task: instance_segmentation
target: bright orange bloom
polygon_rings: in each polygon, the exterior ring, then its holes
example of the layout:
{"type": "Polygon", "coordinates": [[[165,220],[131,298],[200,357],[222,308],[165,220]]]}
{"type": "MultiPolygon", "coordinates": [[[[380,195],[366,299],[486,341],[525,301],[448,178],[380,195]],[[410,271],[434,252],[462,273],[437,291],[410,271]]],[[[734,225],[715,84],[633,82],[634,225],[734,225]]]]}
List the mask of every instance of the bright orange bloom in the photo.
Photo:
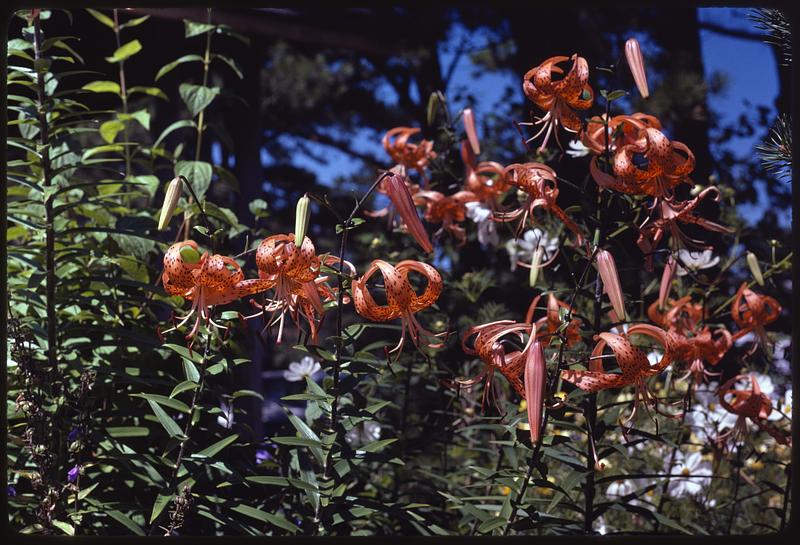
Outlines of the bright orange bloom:
{"type": "MultiPolygon", "coordinates": [[[[590,118],[585,129],[581,134],[581,142],[596,155],[601,155],[605,154],[606,140],[605,132],[608,136],[609,151],[613,154],[618,148],[635,143],[641,130],[649,128],[661,129],[661,123],[656,117],[638,112],[631,115],[620,115],[612,117],[606,128],[605,121],[605,114],[590,118]]],[[[592,162],[596,165],[597,158],[593,157],[592,162]]]]}
{"type": "MultiPolygon", "coordinates": [[[[569,305],[557,299],[553,293],[548,293],[546,311],[545,315],[534,322],[533,320],[541,295],[537,295],[532,301],[528,309],[525,320],[526,323],[535,323],[537,338],[542,339],[546,337],[555,335],[562,326],[562,322],[559,315],[559,308],[570,310],[569,305]]],[[[581,338],[580,328],[581,324],[580,320],[576,318],[572,318],[563,333],[566,337],[568,347],[580,342],[581,338]]]]}
{"type": "Polygon", "coordinates": [[[694,170],[695,160],[693,153],[683,143],[670,141],[660,130],[652,127],[646,127],[638,130],[633,141],[618,147],[613,156],[613,176],[599,170],[596,159],[590,163],[590,171],[595,181],[602,187],[625,193],[637,195],[646,195],[659,198],[671,197],[673,188],[682,183],[689,183],[687,176],[694,170]],[[638,166],[633,157],[642,155],[646,161],[646,166],[638,166]]]}
{"type": "MultiPolygon", "coordinates": [[[[743,282],[737,292],[731,306],[731,315],[735,323],[739,326],[740,330],[733,335],[734,340],[738,339],[750,332],[754,332],[762,345],[762,349],[766,351],[768,344],[768,339],[765,326],[775,321],[779,316],[782,310],[781,306],[774,298],[759,294],[749,289],[747,283],[743,282]]],[[[757,346],[755,342],[751,351],[755,351],[757,346]]]]}
{"type": "Polygon", "coordinates": [[[587,110],[593,103],[593,89],[588,85],[589,71],[587,60],[575,54],[571,57],[559,56],[551,57],[538,66],[528,71],[523,78],[523,90],[526,96],[547,114],[532,125],[543,125],[537,134],[527,140],[525,144],[537,138],[545,131],[545,136],[539,151],[543,150],[547,145],[551,133],[555,132],[558,143],[558,126],[576,134],[582,128],[580,119],[574,110],[587,110]],[[553,79],[553,74],[564,74],[564,70],[557,65],[571,59],[574,63],[568,73],[558,80],[553,79]]]}
{"type": "MultiPolygon", "coordinates": [[[[316,255],[314,245],[308,237],[304,237],[301,247],[296,247],[294,234],[279,234],[268,237],[262,241],[256,252],[256,262],[259,272],[259,277],[269,284],[269,288],[276,288],[273,297],[265,304],[251,301],[261,312],[245,318],[249,319],[267,312],[272,312],[267,327],[280,324],[276,342],[281,343],[285,316],[287,311],[295,323],[300,328],[300,319],[304,318],[310,329],[312,342],[316,342],[316,337],[323,312],[323,300],[335,300],[335,289],[328,285],[328,277],[320,274],[321,265],[331,266],[340,263],[336,256],[326,256],[323,260],[316,255]]],[[[344,262],[348,269],[355,275],[355,270],[350,262],[344,262]]]]}
{"type": "Polygon", "coordinates": [[[731,436],[737,441],[743,441],[747,434],[747,419],[751,420],[762,430],[768,432],[779,444],[791,445],[791,436],[774,426],[767,420],[772,410],[772,404],[768,396],[762,393],[758,383],[753,375],[736,375],[720,386],[719,391],[720,404],[729,412],[739,416],[733,429],[728,432],[725,437],[731,436]],[[751,389],[735,389],[734,385],[742,379],[750,381],[751,389]],[[729,394],[733,397],[728,399],[729,394]]]}
{"type": "Polygon", "coordinates": [[[469,144],[465,140],[461,146],[461,155],[466,169],[464,181],[464,189],[472,193],[492,210],[497,208],[497,198],[509,189],[510,185],[505,180],[505,167],[496,162],[488,161],[477,163],[476,158],[469,144]]]}
{"type": "Polygon", "coordinates": [[[417,169],[424,182],[428,181],[425,171],[427,164],[437,156],[433,149],[433,142],[424,139],[418,144],[409,143],[410,137],[419,133],[422,129],[407,127],[395,127],[387,132],[382,139],[382,145],[393,160],[402,167],[404,176],[406,169],[417,169]]]}
{"type": "MultiPolygon", "coordinates": [[[[421,349],[420,337],[425,337],[429,339],[441,337],[447,333],[435,334],[423,327],[417,320],[414,314],[434,304],[438,298],[443,287],[442,278],[435,268],[419,261],[405,260],[394,266],[382,260],[373,260],[371,267],[359,278],[352,281],[352,290],[354,303],[357,313],[372,321],[383,322],[401,318],[402,334],[399,343],[388,353],[402,352],[406,336],[406,332],[410,333],[412,341],[417,348],[421,349]],[[387,305],[377,305],[366,284],[375,272],[380,272],[383,277],[387,305]],[[427,285],[421,295],[417,294],[408,279],[409,272],[419,273],[427,279],[427,285]]],[[[436,348],[443,346],[443,342],[425,342],[425,346],[436,348]]]]}
{"type": "Polygon", "coordinates": [[[619,388],[631,385],[635,385],[634,409],[625,422],[633,419],[640,400],[657,407],[657,401],[647,386],[646,379],[662,372],[672,360],[672,347],[666,332],[662,329],[648,324],[635,324],[628,328],[627,334],[602,333],[594,337],[597,343],[591,354],[588,371],[572,370],[562,371],[561,378],[574,384],[579,388],[591,393],[610,388],[619,388]],[[639,334],[651,337],[663,346],[663,356],[657,364],[651,366],[646,354],[629,341],[632,334],[639,334]],[[607,344],[613,352],[622,374],[607,373],[603,369],[603,361],[602,354],[607,344]]]}
{"type": "Polygon", "coordinates": [[[702,325],[704,313],[703,305],[691,302],[691,296],[688,295],[676,301],[669,300],[662,311],[658,309],[658,300],[649,307],[648,314],[651,320],[667,330],[672,346],[673,361],[689,363],[686,374],[680,378],[686,379],[691,373],[697,385],[707,381],[708,377],[720,375],[706,369],[705,364],[716,366],[732,346],[732,335],[723,327],[712,330],[707,326],[702,325]]]}
{"type": "Polygon", "coordinates": [[[241,268],[235,260],[226,256],[203,253],[196,262],[187,262],[181,252],[189,250],[199,256],[198,244],[192,240],[187,240],[171,245],[165,254],[162,282],[166,292],[171,295],[178,295],[193,302],[189,314],[178,318],[181,322],[162,333],[175,330],[181,327],[197,312],[197,317],[193,327],[186,337],[187,341],[195,336],[202,321],[222,329],[228,328],[213,321],[211,315],[211,308],[216,305],[226,304],[243,297],[267,290],[271,287],[268,282],[258,279],[245,280],[241,268]]]}
{"type": "Polygon", "coordinates": [[[510,320],[501,320],[471,327],[462,338],[462,348],[466,355],[479,357],[485,365],[484,369],[475,377],[468,379],[456,378],[455,383],[460,387],[470,387],[485,380],[485,386],[483,394],[483,405],[493,393],[492,379],[496,370],[504,375],[516,392],[524,399],[526,395],[523,379],[523,374],[528,353],[536,339],[536,327],[529,323],[517,323],[510,320]],[[516,345],[524,345],[522,349],[517,349],[507,352],[505,347],[509,345],[516,348],[516,345]],[[528,341],[524,343],[524,334],[529,334],[528,341]]]}
{"type": "Polygon", "coordinates": [[[561,220],[576,236],[578,245],[583,244],[583,233],[576,223],[568,217],[556,203],[559,192],[557,185],[557,176],[554,170],[546,165],[534,162],[530,162],[522,164],[512,164],[505,168],[504,178],[509,184],[526,193],[528,197],[521,207],[515,210],[503,212],[495,212],[493,216],[496,222],[510,222],[521,216],[523,217],[517,228],[517,236],[522,231],[529,216],[533,224],[534,210],[538,207],[543,207],[561,220]]]}
{"type": "Polygon", "coordinates": [[[460,191],[449,196],[437,191],[428,190],[419,192],[414,195],[415,204],[426,205],[425,218],[427,222],[434,224],[442,223],[442,227],[433,236],[440,236],[445,231],[449,232],[456,241],[457,246],[462,246],[466,241],[466,231],[456,222],[463,222],[466,217],[466,203],[479,200],[471,191],[460,191]]]}

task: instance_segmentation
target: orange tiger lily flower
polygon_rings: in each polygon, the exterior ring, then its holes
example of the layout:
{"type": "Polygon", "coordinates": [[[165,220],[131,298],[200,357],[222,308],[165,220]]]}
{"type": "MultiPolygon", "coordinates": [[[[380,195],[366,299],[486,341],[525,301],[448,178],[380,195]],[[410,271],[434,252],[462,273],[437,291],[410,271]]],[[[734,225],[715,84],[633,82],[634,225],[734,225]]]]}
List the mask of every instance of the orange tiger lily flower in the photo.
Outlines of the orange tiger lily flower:
{"type": "Polygon", "coordinates": [[[671,197],[673,188],[682,183],[689,183],[687,176],[694,170],[695,158],[690,149],[683,143],[669,140],[661,131],[653,127],[640,128],[633,142],[621,145],[613,155],[613,176],[599,169],[595,157],[590,164],[590,171],[596,183],[602,187],[625,193],[637,195],[646,195],[658,198],[671,197]],[[634,160],[634,156],[640,155],[646,159],[646,165],[640,168],[634,160]]]}
{"type": "Polygon", "coordinates": [[[737,441],[744,441],[747,434],[747,419],[749,419],[762,430],[768,432],[779,444],[791,445],[791,437],[787,434],[773,425],[767,420],[772,410],[772,404],[768,396],[762,393],[758,383],[752,374],[746,375],[736,375],[720,386],[719,391],[720,404],[729,412],[738,416],[735,426],[725,436],[731,436],[737,441]],[[750,389],[735,389],[733,385],[742,380],[750,380],[750,389]]]}
{"type": "MultiPolygon", "coordinates": [[[[339,263],[339,259],[334,256],[317,257],[313,243],[305,236],[300,248],[296,247],[294,234],[279,234],[268,237],[261,242],[256,251],[256,262],[260,278],[269,283],[269,287],[275,289],[273,296],[265,305],[251,299],[251,304],[262,311],[243,319],[249,319],[271,312],[267,328],[279,323],[279,328],[276,342],[281,344],[284,325],[284,319],[287,312],[299,328],[301,317],[307,322],[310,330],[312,342],[316,342],[316,336],[324,311],[323,307],[324,301],[334,300],[336,290],[328,285],[328,277],[320,274],[321,265],[331,266],[339,263]]],[[[355,268],[346,260],[343,264],[355,275],[355,268]]]]}
{"type": "MultiPolygon", "coordinates": [[[[759,340],[763,350],[767,350],[768,338],[765,326],[777,320],[782,310],[781,305],[772,297],[759,294],[749,289],[747,283],[743,282],[737,292],[731,306],[731,315],[740,330],[733,335],[734,340],[738,339],[750,332],[754,332],[759,340]]],[[[751,354],[757,348],[758,344],[754,342],[751,354]]]]}
{"type": "MultiPolygon", "coordinates": [[[[604,155],[606,146],[606,132],[608,135],[609,152],[613,153],[622,146],[634,144],[638,137],[640,131],[648,128],[661,129],[661,123],[656,117],[638,112],[631,115],[620,115],[612,117],[606,127],[605,114],[590,118],[585,129],[581,134],[581,141],[594,155],[604,155]]],[[[592,159],[596,167],[597,158],[592,159]]]]}
{"type": "Polygon", "coordinates": [[[727,227],[698,216],[694,212],[701,201],[709,195],[713,195],[713,201],[719,201],[719,190],[715,187],[708,187],[702,191],[693,199],[678,203],[665,199],[657,199],[653,209],[659,217],[654,220],[649,216],[639,228],[637,243],[641,250],[646,256],[646,265],[648,270],[652,270],[652,257],[665,233],[669,232],[672,236],[671,240],[673,251],[685,246],[695,249],[709,249],[713,247],[690,237],[683,233],[679,226],[681,223],[698,225],[706,230],[723,233],[732,233],[733,229],[727,227]]]}
{"type": "MultiPolygon", "coordinates": [[[[446,335],[447,332],[436,334],[424,328],[416,319],[414,314],[436,303],[443,287],[442,278],[435,268],[423,262],[408,260],[401,261],[394,266],[385,261],[377,259],[372,261],[370,268],[359,278],[352,281],[353,300],[357,313],[371,321],[384,322],[400,318],[402,330],[400,341],[389,353],[402,352],[407,332],[411,335],[412,343],[421,350],[421,337],[432,339],[446,335]],[[377,305],[366,284],[377,271],[383,276],[387,305],[377,305]],[[408,279],[410,272],[421,274],[428,281],[422,295],[416,293],[408,279]]],[[[423,344],[430,348],[440,348],[444,342],[427,342],[423,344]]]]}
{"type": "Polygon", "coordinates": [[[419,192],[414,195],[414,202],[426,206],[425,219],[430,223],[436,224],[441,222],[442,226],[434,235],[434,237],[440,236],[445,230],[455,238],[457,246],[462,246],[466,241],[466,231],[456,222],[463,222],[466,218],[466,203],[479,200],[471,191],[460,191],[452,195],[446,195],[437,191],[428,190],[419,192]]]}
{"type": "Polygon", "coordinates": [[[480,357],[485,366],[477,376],[468,379],[456,378],[454,382],[458,387],[468,388],[484,380],[485,384],[483,395],[482,406],[487,401],[490,395],[494,398],[492,378],[497,370],[504,375],[516,392],[524,399],[526,395],[523,376],[527,355],[536,338],[536,327],[529,323],[517,323],[510,320],[501,320],[469,328],[462,340],[462,349],[466,355],[480,357]],[[522,349],[507,351],[506,346],[516,347],[516,345],[523,345],[522,349]],[[525,333],[529,336],[528,341],[524,342],[525,333]]]}
{"type": "Polygon", "coordinates": [[[220,255],[210,255],[207,251],[200,255],[197,243],[192,240],[187,240],[171,245],[165,254],[163,262],[162,284],[169,295],[178,295],[193,302],[188,314],[178,318],[181,322],[158,335],[181,328],[193,315],[197,315],[194,325],[186,337],[187,341],[195,336],[202,321],[224,330],[228,328],[217,323],[212,319],[211,307],[229,303],[237,299],[264,291],[271,287],[270,283],[259,279],[245,280],[241,268],[235,260],[229,257],[220,255]],[[188,262],[184,256],[188,251],[200,257],[196,262],[188,262]]]}
{"type": "Polygon", "coordinates": [[[433,142],[424,139],[418,144],[409,143],[409,138],[421,132],[421,128],[401,127],[395,127],[387,132],[382,139],[382,145],[395,163],[401,167],[405,176],[405,169],[416,169],[426,184],[428,180],[425,171],[427,164],[437,156],[433,149],[433,142]]]}
{"type": "Polygon", "coordinates": [[[516,230],[518,236],[524,227],[529,216],[532,224],[534,212],[537,207],[543,207],[561,220],[576,236],[578,245],[582,245],[584,238],[582,231],[575,222],[566,215],[556,202],[559,192],[557,185],[557,176],[554,170],[546,165],[534,162],[520,164],[512,164],[505,168],[504,177],[509,184],[526,193],[528,197],[521,207],[515,210],[503,212],[495,212],[492,217],[499,222],[509,222],[523,216],[516,230]]]}
{"type": "Polygon", "coordinates": [[[521,123],[517,125],[542,125],[541,129],[532,137],[525,141],[525,145],[537,138],[545,131],[545,136],[539,150],[545,150],[551,134],[555,132],[556,140],[560,144],[558,137],[559,126],[572,133],[577,133],[581,127],[581,121],[574,110],[586,110],[593,104],[593,89],[588,85],[589,71],[587,60],[575,54],[571,57],[561,56],[551,57],[538,66],[531,69],[523,76],[523,90],[526,96],[547,114],[533,123],[521,123]],[[556,65],[572,59],[573,65],[569,72],[560,79],[554,81],[553,74],[564,74],[564,70],[556,65]]]}
{"type": "MultiPolygon", "coordinates": [[[[548,293],[546,311],[545,315],[534,322],[534,318],[541,295],[537,295],[532,301],[526,314],[525,323],[534,323],[537,333],[537,338],[541,338],[556,335],[562,324],[559,314],[559,308],[571,310],[569,305],[557,299],[553,293],[548,293]]],[[[580,328],[581,322],[578,318],[571,319],[564,332],[567,340],[566,342],[568,347],[580,342],[581,338],[580,328]]]]}
{"type": "Polygon", "coordinates": [[[657,400],[649,390],[646,379],[662,372],[672,361],[672,345],[667,334],[663,329],[647,324],[635,324],[628,328],[627,334],[602,333],[594,337],[597,342],[591,354],[588,371],[572,370],[564,370],[561,374],[562,379],[575,384],[578,388],[591,393],[610,388],[620,388],[630,385],[635,385],[634,407],[632,412],[625,422],[632,421],[640,400],[657,408],[657,400]],[[651,366],[646,354],[629,341],[632,334],[641,334],[655,339],[663,348],[663,356],[657,364],[651,366]],[[606,373],[603,369],[603,359],[602,355],[606,345],[610,347],[621,370],[621,374],[606,373]]]}
{"type": "Polygon", "coordinates": [[[461,143],[462,159],[465,165],[464,189],[474,194],[478,200],[484,203],[492,210],[497,209],[497,199],[511,187],[505,179],[505,167],[497,162],[489,161],[477,163],[466,141],[461,143]]]}

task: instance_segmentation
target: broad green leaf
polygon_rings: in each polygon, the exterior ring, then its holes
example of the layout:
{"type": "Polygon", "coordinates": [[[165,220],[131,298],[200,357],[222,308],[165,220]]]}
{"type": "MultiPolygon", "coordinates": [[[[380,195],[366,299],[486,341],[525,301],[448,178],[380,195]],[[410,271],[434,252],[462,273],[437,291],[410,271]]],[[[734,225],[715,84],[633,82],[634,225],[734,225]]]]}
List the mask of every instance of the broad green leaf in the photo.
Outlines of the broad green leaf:
{"type": "Polygon", "coordinates": [[[163,410],[159,404],[149,399],[147,400],[158,420],[171,437],[183,437],[183,432],[175,421],[163,410]]]}
{"type": "Polygon", "coordinates": [[[150,96],[154,96],[168,101],[169,99],[167,95],[160,89],[156,87],[150,86],[135,86],[128,89],[128,95],[130,96],[137,93],[145,94],[150,96]]]}
{"type": "Polygon", "coordinates": [[[120,25],[120,29],[127,28],[131,28],[139,25],[146,21],[150,18],[150,15],[146,15],[141,17],[132,19],[120,25]]]}
{"type": "Polygon", "coordinates": [[[163,66],[157,73],[155,77],[155,81],[157,81],[162,77],[171,71],[179,65],[184,63],[191,62],[203,62],[203,57],[199,55],[195,54],[188,54],[190,55],[185,55],[163,66]]]}
{"type": "Polygon", "coordinates": [[[106,57],[106,61],[113,63],[124,61],[137,53],[142,49],[141,43],[137,40],[133,40],[118,48],[111,57],[106,57]]]}
{"type": "Polygon", "coordinates": [[[138,121],[146,130],[150,131],[150,114],[147,109],[143,109],[137,111],[130,114],[132,118],[138,121]]]}
{"type": "Polygon", "coordinates": [[[150,431],[147,427],[127,426],[123,426],[121,427],[107,427],[106,431],[111,437],[115,438],[138,437],[145,437],[149,435],[150,431]]]}
{"type": "Polygon", "coordinates": [[[255,397],[263,401],[263,396],[259,393],[252,390],[248,390],[241,390],[235,391],[232,395],[233,399],[241,397],[255,397]]]}
{"type": "Polygon", "coordinates": [[[125,123],[118,120],[111,120],[105,122],[100,125],[99,132],[104,141],[110,144],[114,142],[118,133],[125,129],[125,123]]]}
{"type": "Polygon", "coordinates": [[[221,451],[226,447],[235,441],[239,436],[238,434],[234,434],[213,444],[197,453],[192,456],[197,457],[211,457],[215,455],[221,451]]]}
{"type": "Polygon", "coordinates": [[[506,525],[508,521],[504,518],[497,516],[499,517],[493,517],[487,520],[481,524],[478,528],[478,533],[488,533],[495,529],[502,527],[506,525]]]}
{"type": "Polygon", "coordinates": [[[183,128],[194,128],[197,126],[193,120],[181,120],[175,122],[171,124],[162,132],[153,145],[153,147],[158,147],[165,138],[174,131],[183,128]]]}
{"type": "Polygon", "coordinates": [[[215,29],[216,25],[204,23],[195,22],[185,19],[184,18],[185,34],[185,38],[196,36],[215,29]]]}
{"type": "Polygon", "coordinates": [[[359,451],[369,452],[369,453],[382,451],[384,447],[397,441],[397,438],[393,438],[389,439],[381,440],[371,442],[363,446],[358,448],[359,451]]]}
{"type": "Polygon", "coordinates": [[[112,93],[117,95],[121,95],[121,90],[120,86],[117,82],[113,81],[103,80],[98,80],[89,83],[83,86],[82,89],[90,91],[97,93],[106,93],[104,92],[112,93]]]}
{"type": "Polygon", "coordinates": [[[293,534],[297,533],[300,530],[297,526],[280,516],[269,513],[243,504],[239,504],[231,510],[258,520],[269,523],[288,531],[293,534]]]}
{"type": "Polygon", "coordinates": [[[75,531],[74,526],[66,522],[58,520],[52,520],[52,525],[56,527],[60,530],[66,534],[70,536],[74,536],[75,531]]]}
{"type": "Polygon", "coordinates": [[[185,380],[187,381],[183,381],[174,387],[169,397],[173,398],[177,395],[185,391],[197,389],[200,386],[197,383],[189,380],[185,380]]]}
{"type": "Polygon", "coordinates": [[[186,347],[179,345],[168,343],[164,344],[164,348],[168,348],[187,360],[197,363],[202,363],[202,354],[198,352],[194,351],[189,351],[186,347]]]}
{"type": "Polygon", "coordinates": [[[220,87],[206,87],[198,85],[184,83],[179,86],[179,93],[184,102],[187,106],[190,112],[192,117],[196,116],[209,105],[220,92],[220,87]]]}
{"type": "Polygon", "coordinates": [[[174,494],[163,494],[159,493],[153,505],[153,509],[151,513],[149,523],[153,524],[152,523],[160,514],[166,506],[172,499],[174,496],[174,494]]]}
{"type": "Polygon", "coordinates": [[[212,169],[211,164],[203,161],[178,161],[175,165],[174,172],[175,176],[183,176],[187,179],[198,198],[202,200],[210,185],[212,174],[212,169]]]}
{"type": "Polygon", "coordinates": [[[106,26],[113,30],[115,27],[113,20],[109,17],[100,12],[100,11],[89,8],[87,10],[93,17],[106,26]]]}
{"type": "Polygon", "coordinates": [[[144,530],[129,517],[123,513],[117,510],[108,510],[104,512],[110,517],[118,522],[127,528],[135,534],[140,536],[144,536],[145,534],[144,530]]]}

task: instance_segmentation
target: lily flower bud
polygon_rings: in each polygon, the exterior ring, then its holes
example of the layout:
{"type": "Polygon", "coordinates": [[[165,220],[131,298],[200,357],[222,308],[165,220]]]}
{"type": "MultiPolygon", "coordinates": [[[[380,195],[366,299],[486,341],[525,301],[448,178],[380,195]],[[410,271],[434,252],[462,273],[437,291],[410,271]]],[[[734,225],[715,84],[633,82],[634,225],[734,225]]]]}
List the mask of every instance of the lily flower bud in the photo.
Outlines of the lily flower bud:
{"type": "Polygon", "coordinates": [[[626,41],[625,48],[625,53],[627,61],[637,87],[642,98],[648,98],[649,92],[646,76],[643,57],[640,48],[639,42],[635,38],[631,38],[626,41]]]}
{"type": "Polygon", "coordinates": [[[672,281],[677,269],[677,262],[672,255],[669,256],[662,275],[659,292],[658,307],[663,309],[670,290],[672,281]]]}
{"type": "Polygon", "coordinates": [[[181,196],[183,188],[183,183],[181,177],[178,176],[172,179],[167,188],[164,201],[162,206],[160,218],[158,226],[158,230],[163,230],[167,226],[173,215],[176,207],[181,196]]]}
{"type": "Polygon", "coordinates": [[[480,154],[480,146],[476,130],[474,115],[471,108],[466,108],[463,112],[463,120],[466,134],[471,148],[474,154],[476,155],[480,154]]]}
{"type": "Polygon", "coordinates": [[[294,235],[295,233],[295,245],[302,245],[310,220],[310,200],[307,194],[297,200],[296,211],[296,217],[294,235]]]}
{"type": "Polygon", "coordinates": [[[391,174],[386,181],[387,194],[407,228],[409,233],[423,249],[427,253],[433,252],[433,247],[420,219],[413,201],[413,198],[405,182],[404,177],[396,174],[391,174]]]}
{"type": "Polygon", "coordinates": [[[438,111],[440,107],[444,108],[446,107],[444,95],[439,91],[434,91],[429,97],[427,108],[427,118],[428,126],[433,126],[437,116],[438,111]]]}
{"type": "Polygon", "coordinates": [[[541,268],[541,264],[542,258],[544,254],[544,249],[541,245],[536,247],[532,257],[531,266],[529,277],[529,287],[535,287],[537,280],[539,276],[539,272],[541,268]]]}
{"type": "Polygon", "coordinates": [[[747,263],[753,277],[759,285],[764,286],[764,279],[757,258],[754,253],[748,251],[746,258],[747,263]]]}
{"type": "Polygon", "coordinates": [[[623,298],[617,270],[614,259],[611,253],[602,249],[597,251],[597,261],[600,278],[603,284],[603,289],[608,295],[615,313],[621,320],[625,318],[625,312],[623,298]]]}
{"type": "MultiPolygon", "coordinates": [[[[524,373],[524,385],[529,425],[532,445],[536,444],[540,439],[546,377],[547,377],[544,351],[540,341],[535,340],[528,351],[524,373]]],[[[535,329],[530,333],[535,336],[535,329]]]]}

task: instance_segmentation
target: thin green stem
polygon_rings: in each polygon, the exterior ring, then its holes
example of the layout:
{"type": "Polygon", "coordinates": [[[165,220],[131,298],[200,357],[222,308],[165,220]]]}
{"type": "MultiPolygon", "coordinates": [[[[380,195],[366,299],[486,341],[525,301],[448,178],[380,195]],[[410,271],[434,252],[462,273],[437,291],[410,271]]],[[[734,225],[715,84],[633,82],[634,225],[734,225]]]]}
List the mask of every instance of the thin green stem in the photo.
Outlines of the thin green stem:
{"type": "MultiPolygon", "coordinates": [[[[124,65],[125,61],[121,60],[119,63],[119,73],[120,95],[122,106],[122,113],[127,117],[128,111],[128,97],[125,73],[124,65]]],[[[124,123],[123,132],[125,143],[123,150],[125,161],[125,180],[131,175],[131,157],[130,148],[127,144],[129,140],[128,125],[127,118],[124,123]]],[[[118,17],[118,9],[113,9],[113,15],[114,29],[117,49],[121,48],[121,39],[119,22],[118,17]]]]}

